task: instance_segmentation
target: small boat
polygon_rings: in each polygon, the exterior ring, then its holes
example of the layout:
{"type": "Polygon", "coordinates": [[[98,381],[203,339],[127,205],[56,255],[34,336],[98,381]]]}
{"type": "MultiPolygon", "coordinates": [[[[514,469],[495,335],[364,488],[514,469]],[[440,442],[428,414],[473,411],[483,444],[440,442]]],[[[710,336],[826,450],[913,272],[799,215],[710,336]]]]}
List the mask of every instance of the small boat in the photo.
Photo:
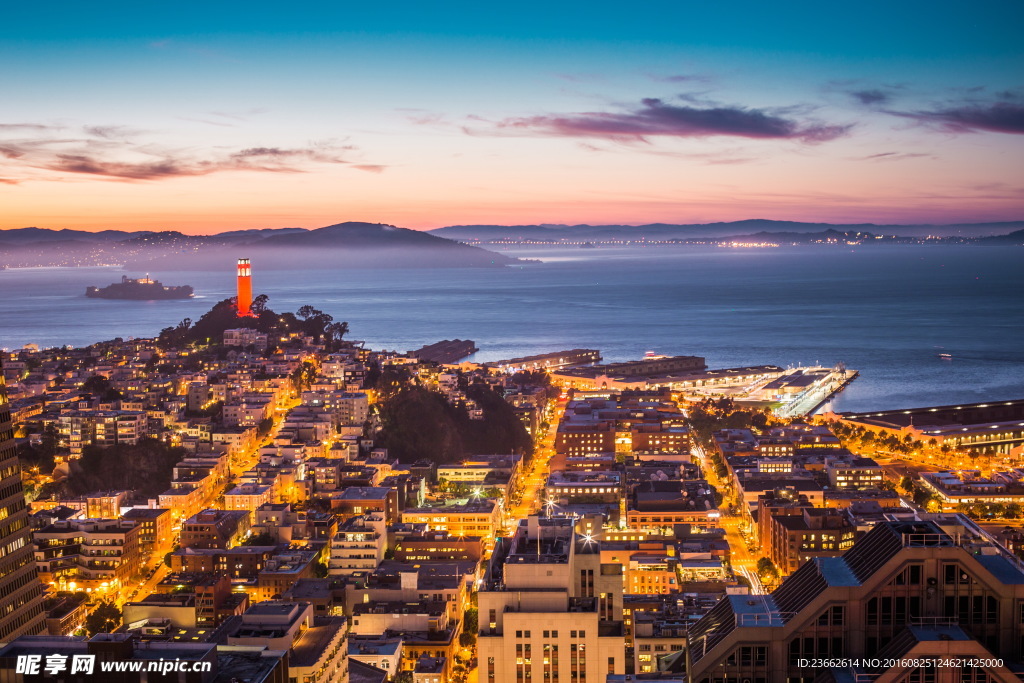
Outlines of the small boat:
{"type": "Polygon", "coordinates": [[[938,356],[937,357],[943,360],[952,360],[953,356],[949,353],[940,353],[936,355],[938,356]]]}

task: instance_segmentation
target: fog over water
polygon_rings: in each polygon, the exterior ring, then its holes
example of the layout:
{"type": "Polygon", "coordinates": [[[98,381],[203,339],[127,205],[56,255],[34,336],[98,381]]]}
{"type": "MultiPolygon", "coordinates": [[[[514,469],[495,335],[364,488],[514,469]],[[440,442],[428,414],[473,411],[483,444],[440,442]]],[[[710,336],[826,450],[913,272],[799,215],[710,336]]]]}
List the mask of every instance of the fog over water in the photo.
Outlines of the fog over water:
{"type": "MultiPolygon", "coordinates": [[[[833,404],[836,410],[881,409],[1024,397],[1024,251],[1020,247],[874,246],[808,246],[771,249],[732,249],[705,247],[504,249],[505,254],[543,261],[504,268],[273,270],[253,261],[254,292],[269,294],[272,309],[284,311],[309,303],[350,324],[350,336],[374,347],[405,351],[442,339],[473,339],[481,350],[472,359],[484,361],[578,347],[599,348],[607,361],[637,359],[646,352],[703,355],[711,368],[764,364],[845,363],[862,374],[833,404]],[[938,353],[952,353],[952,360],[940,360],[938,353]]],[[[220,272],[162,270],[150,274],[168,285],[192,284],[198,296],[193,300],[146,302],[86,299],[83,290],[145,273],[115,268],[14,269],[0,272],[0,347],[82,345],[119,336],[151,336],[186,317],[197,319],[217,301],[234,295],[233,263],[228,261],[220,272]]]]}

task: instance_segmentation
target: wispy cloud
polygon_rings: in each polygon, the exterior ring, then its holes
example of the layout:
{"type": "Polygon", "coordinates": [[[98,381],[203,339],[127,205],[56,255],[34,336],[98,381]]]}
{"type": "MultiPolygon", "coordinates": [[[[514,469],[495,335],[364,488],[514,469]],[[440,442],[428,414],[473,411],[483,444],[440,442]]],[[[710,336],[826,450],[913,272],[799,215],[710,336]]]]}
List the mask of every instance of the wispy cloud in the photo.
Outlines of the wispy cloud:
{"type": "Polygon", "coordinates": [[[268,108],[259,107],[261,108],[252,108],[242,111],[237,112],[223,111],[210,111],[211,115],[236,121],[246,121],[254,116],[266,113],[270,111],[268,108]]]}
{"type": "Polygon", "coordinates": [[[1024,134],[1024,105],[1006,101],[984,103],[968,103],[922,110],[904,111],[886,110],[886,113],[914,120],[918,123],[952,133],[993,132],[1011,134],[1024,134]]]}
{"type": "Polygon", "coordinates": [[[522,134],[600,138],[622,141],[646,142],[653,137],[691,138],[717,136],[727,136],[754,139],[791,139],[806,143],[816,143],[832,140],[846,135],[852,126],[846,125],[827,125],[810,121],[801,121],[776,111],[736,106],[694,106],[669,104],[660,99],[648,98],[641,101],[640,106],[624,112],[587,112],[562,115],[552,114],[529,117],[506,119],[495,124],[493,132],[497,134],[522,134]]]}
{"type": "Polygon", "coordinates": [[[159,51],[178,52],[209,60],[239,63],[239,59],[230,56],[219,50],[202,45],[184,42],[171,38],[168,38],[149,42],[149,47],[159,51]]]}
{"type": "MultiPolygon", "coordinates": [[[[714,152],[685,152],[662,149],[652,146],[647,146],[639,150],[646,154],[687,160],[710,165],[717,165],[740,164],[756,161],[756,157],[738,147],[733,148],[717,146],[714,152]]],[[[625,148],[610,141],[605,146],[581,141],[576,144],[581,149],[597,154],[613,154],[626,152],[633,153],[638,149],[634,147],[625,148]]]]}
{"type": "Polygon", "coordinates": [[[231,123],[226,121],[222,121],[192,117],[185,117],[181,116],[176,118],[179,120],[192,122],[221,127],[227,127],[229,128],[236,127],[237,123],[231,123]]]}
{"type": "Polygon", "coordinates": [[[859,90],[849,93],[854,99],[865,105],[874,105],[888,103],[892,98],[892,93],[879,89],[868,89],[864,90],[859,90]]]}
{"type": "Polygon", "coordinates": [[[108,140],[123,140],[141,134],[143,131],[126,126],[118,125],[96,125],[92,126],[85,126],[83,129],[87,135],[108,140]]]}
{"type": "MultiPolygon", "coordinates": [[[[358,163],[358,149],[353,145],[333,140],[313,142],[301,147],[256,146],[239,149],[219,149],[200,152],[191,149],[170,147],[147,141],[144,132],[123,125],[82,126],[83,135],[65,137],[38,135],[15,137],[2,134],[14,128],[0,128],[0,165],[6,176],[19,175],[38,180],[59,180],[71,176],[87,176],[116,181],[150,181],[234,171],[293,173],[307,172],[320,164],[343,165],[365,170],[375,165],[358,163]]],[[[23,126],[20,132],[50,131],[23,126]]]]}
{"type": "Polygon", "coordinates": [[[856,160],[865,161],[895,161],[916,158],[933,158],[933,155],[925,153],[912,153],[889,151],[891,152],[885,152],[873,154],[857,158],[856,160]]]}
{"type": "Polygon", "coordinates": [[[0,131],[36,130],[35,131],[51,130],[58,127],[46,124],[34,123],[0,123],[0,131]]]}
{"type": "Polygon", "coordinates": [[[1010,134],[1024,134],[1024,91],[1006,90],[990,95],[985,86],[948,88],[928,106],[913,108],[904,104],[900,106],[897,101],[914,95],[905,85],[891,85],[857,87],[857,82],[835,82],[830,87],[836,87],[858,103],[876,112],[909,120],[926,127],[948,133],[996,132],[1010,134]]]}
{"type": "Polygon", "coordinates": [[[673,74],[669,75],[649,74],[649,77],[654,81],[668,83],[695,83],[707,85],[715,81],[711,76],[703,74],[673,74]]]}

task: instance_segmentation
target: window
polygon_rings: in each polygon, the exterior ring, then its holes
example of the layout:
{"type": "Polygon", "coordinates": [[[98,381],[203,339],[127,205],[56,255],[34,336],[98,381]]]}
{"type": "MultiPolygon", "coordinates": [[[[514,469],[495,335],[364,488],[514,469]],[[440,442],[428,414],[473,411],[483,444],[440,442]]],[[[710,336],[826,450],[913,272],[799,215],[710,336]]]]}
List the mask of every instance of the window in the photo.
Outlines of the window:
{"type": "Polygon", "coordinates": [[[841,626],[844,622],[844,606],[840,605],[835,605],[830,607],[819,616],[817,623],[821,626],[841,626]]]}
{"type": "Polygon", "coordinates": [[[944,583],[948,585],[953,584],[970,584],[972,580],[969,574],[963,570],[956,564],[945,564],[943,567],[943,575],[944,583]]]}
{"type": "Polygon", "coordinates": [[[919,564],[911,564],[903,569],[894,579],[892,583],[895,585],[918,585],[922,582],[923,566],[919,564]]]}

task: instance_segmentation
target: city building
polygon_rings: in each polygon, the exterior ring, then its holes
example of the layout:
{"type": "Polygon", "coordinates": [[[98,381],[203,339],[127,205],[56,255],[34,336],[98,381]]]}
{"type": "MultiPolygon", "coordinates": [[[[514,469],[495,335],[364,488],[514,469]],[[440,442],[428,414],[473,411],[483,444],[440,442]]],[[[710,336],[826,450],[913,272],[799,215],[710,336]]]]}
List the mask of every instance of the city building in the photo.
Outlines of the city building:
{"type": "Polygon", "coordinates": [[[871,458],[843,457],[837,458],[831,457],[825,459],[824,469],[833,488],[844,489],[860,489],[879,488],[884,480],[883,471],[880,465],[871,458]]]}
{"type": "Polygon", "coordinates": [[[230,646],[264,647],[272,651],[287,651],[288,679],[296,681],[315,681],[319,683],[348,683],[348,652],[346,619],[342,617],[315,617],[312,605],[305,603],[294,603],[272,600],[252,605],[244,614],[230,618],[221,627],[226,636],[226,644],[230,646]]]}
{"type": "Polygon", "coordinates": [[[443,531],[454,537],[468,536],[489,538],[494,536],[501,524],[502,507],[500,502],[489,499],[477,499],[464,503],[432,507],[412,508],[403,511],[401,518],[403,524],[426,524],[426,531],[443,531]]]}
{"type": "Polygon", "coordinates": [[[0,358],[0,547],[3,553],[0,557],[0,642],[10,641],[22,635],[43,633],[45,615],[43,609],[42,586],[38,577],[31,539],[20,465],[16,454],[9,405],[3,375],[3,362],[0,358]]]}
{"type": "Polygon", "coordinates": [[[124,609],[124,622],[129,625],[136,621],[154,619],[164,619],[178,627],[191,628],[190,623],[196,628],[209,628],[217,625],[229,617],[243,612],[249,606],[249,595],[244,591],[233,591],[231,579],[223,572],[173,572],[168,574],[157,584],[156,592],[139,601],[126,603],[124,609]]]}
{"type": "Polygon", "coordinates": [[[134,522],[139,528],[139,543],[143,552],[153,552],[155,549],[169,547],[172,539],[172,533],[173,515],[171,509],[159,508],[133,508],[126,511],[121,517],[126,520],[134,522]]]}
{"type": "Polygon", "coordinates": [[[51,635],[64,636],[73,634],[83,627],[88,611],[87,594],[79,593],[70,594],[64,593],[54,597],[48,597],[44,603],[46,615],[46,634],[51,635]]]}
{"type": "Polygon", "coordinates": [[[360,572],[371,572],[378,567],[384,558],[387,547],[387,527],[381,514],[371,513],[348,519],[341,524],[330,543],[330,555],[328,563],[328,571],[331,576],[348,576],[360,572]]]}
{"type": "Polygon", "coordinates": [[[811,559],[768,595],[728,595],[689,629],[686,670],[690,683],[748,679],[765,683],[861,681],[987,681],[1005,683],[1020,681],[1024,667],[1024,565],[977,525],[961,515],[921,515],[919,520],[880,522],[841,556],[811,559]]]}
{"type": "Polygon", "coordinates": [[[385,487],[365,486],[350,486],[335,494],[330,497],[331,511],[348,516],[356,516],[371,513],[381,513],[388,525],[399,520],[398,492],[394,489],[385,487]]]}
{"type": "Polygon", "coordinates": [[[768,535],[760,538],[767,555],[783,575],[795,572],[799,567],[815,557],[836,556],[853,546],[856,535],[856,523],[843,511],[831,508],[793,507],[775,508],[768,506],[759,510],[759,518],[763,516],[767,521],[768,535]]]}
{"type": "Polygon", "coordinates": [[[478,594],[479,618],[478,657],[481,683],[510,683],[528,681],[574,680],[580,683],[603,681],[607,674],[622,674],[625,670],[625,645],[622,618],[622,565],[602,566],[598,543],[586,541],[575,533],[573,520],[540,518],[534,516],[520,521],[513,536],[502,540],[496,547],[484,583],[478,594]]]}
{"type": "Polygon", "coordinates": [[[989,477],[983,477],[979,470],[965,470],[921,473],[920,480],[924,487],[934,492],[942,502],[942,506],[945,511],[954,511],[958,505],[991,504],[1001,504],[1014,503],[1019,505],[1024,504],[1024,467],[1006,472],[997,472],[989,477]]]}
{"type": "Polygon", "coordinates": [[[268,335],[257,330],[249,328],[237,328],[233,329],[225,330],[223,336],[223,345],[246,348],[251,347],[258,352],[266,351],[268,344],[268,335]]]}
{"type": "Polygon", "coordinates": [[[401,637],[386,637],[353,635],[349,639],[349,657],[350,665],[353,660],[373,666],[386,672],[388,679],[399,671],[402,659],[403,641],[401,637]]]}
{"type": "Polygon", "coordinates": [[[547,499],[557,505],[566,505],[574,502],[591,503],[607,503],[618,504],[622,497],[621,473],[613,471],[554,471],[548,477],[545,488],[547,499]]]}
{"type": "Polygon", "coordinates": [[[58,420],[61,445],[69,449],[72,458],[81,457],[84,447],[89,445],[108,446],[119,444],[135,445],[145,435],[148,424],[147,414],[142,411],[98,410],[76,410],[62,413],[58,420]]]}
{"type": "Polygon", "coordinates": [[[56,522],[33,532],[35,556],[42,581],[56,585],[62,589],[107,592],[115,593],[126,585],[130,579],[139,573],[142,558],[139,541],[140,529],[134,521],[120,520],[70,519],[56,522]]]}
{"type": "Polygon", "coordinates": [[[626,517],[627,525],[630,529],[654,531],[664,529],[669,529],[677,525],[686,524],[695,529],[709,529],[717,527],[720,515],[717,505],[715,489],[704,480],[684,481],[669,481],[649,481],[635,489],[631,498],[627,505],[626,517]]]}
{"type": "Polygon", "coordinates": [[[11,674],[10,681],[58,680],[75,681],[92,680],[116,683],[142,683],[167,676],[159,675],[159,669],[148,669],[161,661],[174,663],[187,669],[174,673],[174,679],[194,683],[218,681],[245,681],[249,683],[287,683],[290,673],[288,651],[272,650],[262,646],[240,647],[223,647],[214,643],[169,641],[165,642],[144,641],[132,633],[101,633],[88,640],[85,636],[22,636],[0,648],[0,671],[11,674]],[[137,671],[103,672],[100,663],[113,660],[140,667],[137,671]],[[23,665],[37,667],[38,675],[16,673],[20,657],[23,665]],[[45,672],[47,663],[56,668],[59,678],[48,676],[45,672]],[[70,673],[76,664],[80,667],[74,675],[70,673]]]}
{"type": "Polygon", "coordinates": [[[189,518],[182,523],[179,543],[182,548],[212,548],[225,549],[239,544],[248,534],[250,526],[250,512],[246,510],[227,510],[207,509],[189,518]]]}
{"type": "Polygon", "coordinates": [[[409,534],[398,537],[395,542],[394,557],[396,561],[408,562],[429,561],[479,561],[483,556],[485,543],[483,536],[454,536],[448,532],[436,531],[429,531],[421,534],[409,534]]]}

